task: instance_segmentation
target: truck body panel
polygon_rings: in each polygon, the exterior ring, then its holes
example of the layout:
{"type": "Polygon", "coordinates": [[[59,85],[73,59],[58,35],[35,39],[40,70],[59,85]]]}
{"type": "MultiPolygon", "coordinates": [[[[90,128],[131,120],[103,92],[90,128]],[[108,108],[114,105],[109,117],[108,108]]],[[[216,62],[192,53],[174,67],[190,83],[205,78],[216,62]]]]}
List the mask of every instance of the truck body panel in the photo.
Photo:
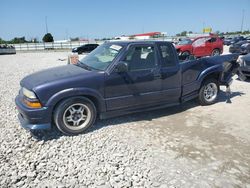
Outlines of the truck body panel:
{"type": "Polygon", "coordinates": [[[165,107],[179,104],[197,97],[202,83],[207,77],[212,76],[219,81],[220,85],[226,85],[231,77],[231,73],[237,66],[232,62],[239,56],[235,54],[210,58],[204,58],[183,62],[179,62],[178,55],[173,45],[169,42],[155,41],[139,41],[135,42],[114,42],[110,44],[114,46],[118,45],[122,48],[116,57],[104,71],[96,70],[90,70],[79,65],[67,65],[53,68],[35,73],[24,78],[20,83],[22,88],[26,88],[35,93],[42,105],[42,110],[31,109],[23,104],[22,99],[22,92],[16,97],[16,104],[23,120],[25,123],[24,127],[28,129],[40,129],[42,126],[48,128],[52,121],[53,117],[53,111],[60,102],[68,98],[75,96],[84,96],[90,99],[95,105],[98,111],[100,118],[104,118],[140,111],[165,107]],[[125,61],[130,62],[130,66],[134,68],[125,72],[116,72],[117,63],[125,61]],[[131,64],[136,57],[138,63],[142,63],[140,66],[131,64]],[[231,66],[225,73],[224,62],[231,66]],[[140,54],[134,57],[139,51],[140,54]],[[153,61],[153,64],[148,63],[153,61]]]}

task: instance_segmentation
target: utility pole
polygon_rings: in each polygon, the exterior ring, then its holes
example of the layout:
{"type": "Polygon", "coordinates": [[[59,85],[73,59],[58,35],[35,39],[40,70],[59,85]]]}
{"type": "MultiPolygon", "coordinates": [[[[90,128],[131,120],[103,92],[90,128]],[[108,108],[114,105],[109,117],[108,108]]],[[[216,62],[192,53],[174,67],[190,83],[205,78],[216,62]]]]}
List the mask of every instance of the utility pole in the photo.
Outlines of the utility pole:
{"type": "Polygon", "coordinates": [[[46,33],[48,33],[48,29],[47,20],[47,16],[45,16],[45,21],[46,29],[46,33]]]}
{"type": "Polygon", "coordinates": [[[243,33],[243,28],[244,20],[244,16],[245,10],[243,8],[242,12],[242,16],[241,27],[241,33],[243,33]]]}
{"type": "Polygon", "coordinates": [[[202,31],[204,35],[205,24],[204,20],[203,22],[203,26],[202,31]]]}

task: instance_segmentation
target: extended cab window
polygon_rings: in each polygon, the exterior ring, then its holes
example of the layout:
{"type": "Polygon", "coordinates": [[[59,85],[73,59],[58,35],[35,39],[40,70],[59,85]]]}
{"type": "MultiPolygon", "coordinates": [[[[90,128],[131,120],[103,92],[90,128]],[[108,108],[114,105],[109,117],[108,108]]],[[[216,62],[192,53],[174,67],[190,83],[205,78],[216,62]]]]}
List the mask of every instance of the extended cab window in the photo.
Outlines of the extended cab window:
{"type": "Polygon", "coordinates": [[[171,47],[168,45],[160,45],[159,48],[160,46],[160,51],[162,62],[162,67],[166,67],[175,66],[176,62],[175,64],[176,60],[174,54],[171,47]]]}
{"type": "Polygon", "coordinates": [[[125,55],[124,61],[128,63],[129,69],[129,70],[133,71],[134,70],[138,70],[154,68],[156,64],[155,55],[155,51],[153,46],[137,46],[131,48],[126,56],[125,55]]]}

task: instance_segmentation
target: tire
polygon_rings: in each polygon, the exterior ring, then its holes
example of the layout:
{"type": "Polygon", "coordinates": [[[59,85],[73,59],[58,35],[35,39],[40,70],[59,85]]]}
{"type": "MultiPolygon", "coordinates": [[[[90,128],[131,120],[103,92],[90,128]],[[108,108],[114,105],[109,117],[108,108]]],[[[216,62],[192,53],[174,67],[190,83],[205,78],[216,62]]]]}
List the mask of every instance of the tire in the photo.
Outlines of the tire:
{"type": "Polygon", "coordinates": [[[219,56],[220,54],[220,50],[218,49],[214,49],[211,54],[211,56],[219,56]]]}
{"type": "Polygon", "coordinates": [[[54,121],[58,129],[63,133],[67,135],[76,135],[82,133],[95,123],[96,115],[97,113],[96,108],[92,101],[87,98],[83,97],[74,97],[65,100],[60,103],[56,108],[54,114],[54,121]]]}
{"type": "Polygon", "coordinates": [[[185,57],[184,60],[189,60],[190,55],[191,55],[189,51],[185,51],[181,53],[181,56],[185,57]]]}
{"type": "Polygon", "coordinates": [[[198,99],[200,104],[204,106],[213,104],[217,101],[219,92],[220,90],[218,82],[216,79],[206,79],[202,84],[201,89],[200,87],[198,99]]]}

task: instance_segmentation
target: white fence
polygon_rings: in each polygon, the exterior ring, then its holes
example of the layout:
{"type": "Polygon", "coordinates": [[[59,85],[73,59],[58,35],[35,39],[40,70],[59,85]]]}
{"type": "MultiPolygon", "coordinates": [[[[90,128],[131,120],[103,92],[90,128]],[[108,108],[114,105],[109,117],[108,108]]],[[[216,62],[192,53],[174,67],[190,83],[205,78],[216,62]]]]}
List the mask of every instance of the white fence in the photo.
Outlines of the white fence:
{"type": "MultiPolygon", "coordinates": [[[[31,43],[13,44],[14,48],[15,46],[16,51],[21,51],[40,50],[63,49],[71,49],[75,47],[82,46],[80,45],[88,44],[88,42],[82,41],[78,41],[74,42],[63,42],[59,43],[55,42],[47,43],[31,43]]],[[[96,43],[100,44],[104,42],[90,42],[92,43],[96,43]]]]}
{"type": "MultiPolygon", "coordinates": [[[[105,42],[106,41],[89,41],[91,42],[85,41],[71,41],[67,42],[60,42],[42,43],[28,43],[14,44],[10,44],[13,45],[15,47],[16,51],[28,51],[45,50],[53,50],[51,49],[58,50],[67,50],[86,44],[91,43],[91,44],[95,43],[100,45],[101,44],[105,42]]],[[[164,37],[166,38],[160,38],[144,39],[147,40],[159,40],[172,41],[173,38],[169,37],[164,37]]],[[[134,39],[132,40],[137,40],[135,39],[134,39]]]]}

